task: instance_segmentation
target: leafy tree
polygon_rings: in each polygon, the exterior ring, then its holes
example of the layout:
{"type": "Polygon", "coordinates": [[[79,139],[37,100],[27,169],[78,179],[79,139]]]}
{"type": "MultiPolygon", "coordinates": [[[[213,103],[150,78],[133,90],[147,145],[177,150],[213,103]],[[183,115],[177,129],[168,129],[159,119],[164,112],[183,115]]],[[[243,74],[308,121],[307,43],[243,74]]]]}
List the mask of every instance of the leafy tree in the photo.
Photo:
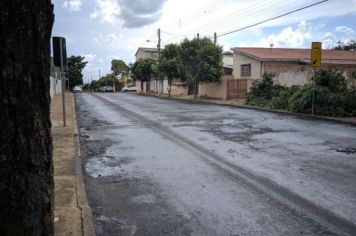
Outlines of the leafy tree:
{"type": "Polygon", "coordinates": [[[52,2],[48,0],[30,0],[24,1],[0,0],[1,13],[0,28],[1,39],[0,48],[1,55],[0,60],[0,143],[0,198],[1,202],[0,219],[0,234],[21,236],[28,235],[54,235],[53,221],[54,191],[51,132],[49,83],[50,69],[50,45],[51,33],[54,19],[52,2]]]}
{"type": "Polygon", "coordinates": [[[85,57],[79,56],[73,56],[73,55],[67,59],[68,63],[68,71],[69,85],[69,89],[77,85],[82,85],[83,83],[83,76],[82,72],[88,62],[83,60],[85,59],[85,57]]]}
{"type": "Polygon", "coordinates": [[[212,82],[219,81],[221,76],[223,72],[222,61],[222,48],[212,43],[210,39],[204,38],[200,39],[196,38],[192,40],[185,39],[181,44],[181,50],[180,57],[185,70],[186,76],[190,82],[194,85],[195,97],[197,96],[199,82],[212,82]]]}
{"type": "Polygon", "coordinates": [[[337,43],[337,47],[336,45],[335,50],[344,50],[348,51],[355,50],[356,48],[356,40],[351,40],[347,43],[346,43],[339,41],[337,43]]]}
{"type": "Polygon", "coordinates": [[[151,80],[151,78],[155,77],[157,74],[157,61],[153,59],[149,58],[145,58],[147,59],[141,59],[135,62],[132,67],[131,69],[134,79],[139,80],[141,83],[141,91],[143,91],[143,82],[147,82],[151,80]]]}
{"type": "Polygon", "coordinates": [[[113,71],[114,75],[118,75],[122,73],[128,74],[126,73],[128,73],[130,68],[129,67],[126,63],[122,60],[113,59],[111,62],[111,71],[113,71]]]}
{"type": "Polygon", "coordinates": [[[180,57],[180,46],[176,44],[168,44],[162,52],[159,63],[159,70],[163,75],[167,77],[168,81],[169,88],[168,93],[169,97],[171,94],[172,79],[177,78],[182,77],[183,71],[182,65],[179,55],[180,57]]]}

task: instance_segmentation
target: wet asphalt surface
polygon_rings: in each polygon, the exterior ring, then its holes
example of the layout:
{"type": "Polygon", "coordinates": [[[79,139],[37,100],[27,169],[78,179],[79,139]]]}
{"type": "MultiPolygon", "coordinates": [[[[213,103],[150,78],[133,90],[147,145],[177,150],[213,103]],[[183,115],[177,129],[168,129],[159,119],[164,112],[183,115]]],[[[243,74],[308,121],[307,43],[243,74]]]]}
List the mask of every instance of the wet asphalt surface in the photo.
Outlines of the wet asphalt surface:
{"type": "Polygon", "coordinates": [[[296,117],[224,106],[191,103],[130,94],[95,94],[83,93],[76,96],[83,164],[87,193],[94,215],[97,235],[344,235],[356,235],[356,127],[323,121],[303,119],[296,117]]]}

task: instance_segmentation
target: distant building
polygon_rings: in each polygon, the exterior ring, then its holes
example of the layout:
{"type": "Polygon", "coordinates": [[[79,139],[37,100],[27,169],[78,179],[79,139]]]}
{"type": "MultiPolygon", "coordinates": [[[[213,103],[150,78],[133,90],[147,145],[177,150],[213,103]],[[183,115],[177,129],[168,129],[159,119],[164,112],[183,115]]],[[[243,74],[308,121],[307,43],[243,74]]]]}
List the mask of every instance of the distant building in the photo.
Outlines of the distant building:
{"type": "Polygon", "coordinates": [[[226,51],[222,53],[223,59],[223,64],[224,74],[227,75],[232,75],[233,67],[233,52],[229,51],[226,51]]]}
{"type": "Polygon", "coordinates": [[[140,59],[150,58],[158,60],[158,48],[149,48],[139,47],[137,51],[136,50],[135,58],[136,56],[136,61],[140,59]]]}
{"type": "MultiPolygon", "coordinates": [[[[236,79],[242,79],[253,80],[260,79],[264,73],[271,73],[275,75],[275,80],[279,82],[280,84],[288,86],[305,84],[309,82],[313,74],[313,69],[310,65],[310,61],[311,53],[310,49],[269,48],[257,48],[237,47],[232,49],[234,53],[233,62],[233,74],[236,79]]],[[[356,51],[326,50],[322,50],[322,64],[321,68],[332,68],[341,71],[344,75],[349,86],[356,85],[356,80],[352,78],[352,73],[356,71],[356,51]]]]}

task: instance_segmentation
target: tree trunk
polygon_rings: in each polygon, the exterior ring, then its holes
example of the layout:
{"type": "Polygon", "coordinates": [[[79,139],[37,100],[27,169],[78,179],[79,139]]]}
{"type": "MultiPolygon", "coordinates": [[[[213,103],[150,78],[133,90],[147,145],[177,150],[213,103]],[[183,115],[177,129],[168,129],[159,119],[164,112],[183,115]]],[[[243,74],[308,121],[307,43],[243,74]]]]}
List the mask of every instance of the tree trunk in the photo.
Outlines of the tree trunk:
{"type": "Polygon", "coordinates": [[[143,81],[141,79],[140,83],[141,81],[141,93],[143,93],[143,81]]]}
{"type": "Polygon", "coordinates": [[[194,82],[194,98],[196,98],[198,93],[198,81],[195,77],[194,82]]]}
{"type": "Polygon", "coordinates": [[[50,44],[51,32],[54,18],[53,13],[53,6],[50,0],[0,0],[0,50],[1,54],[0,61],[0,186],[0,235],[53,235],[53,173],[50,113],[49,79],[50,73],[50,44]]]}
{"type": "Polygon", "coordinates": [[[168,94],[169,98],[171,95],[172,81],[172,80],[167,81],[169,82],[169,87],[168,94]]]}

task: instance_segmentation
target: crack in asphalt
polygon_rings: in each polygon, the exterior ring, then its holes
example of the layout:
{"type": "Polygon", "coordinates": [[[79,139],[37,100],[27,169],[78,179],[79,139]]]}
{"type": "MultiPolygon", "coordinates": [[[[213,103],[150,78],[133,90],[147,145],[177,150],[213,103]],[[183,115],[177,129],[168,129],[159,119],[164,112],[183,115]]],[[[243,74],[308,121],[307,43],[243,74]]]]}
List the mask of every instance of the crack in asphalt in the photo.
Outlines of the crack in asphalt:
{"type": "Polygon", "coordinates": [[[113,107],[117,112],[145,125],[150,129],[168,139],[190,151],[201,158],[205,161],[228,174],[243,180],[251,187],[256,190],[285,205],[291,209],[300,212],[319,223],[341,234],[353,235],[356,231],[356,225],[344,218],[339,216],[328,210],[276,183],[264,177],[255,174],[250,171],[227,161],[221,156],[192,141],[172,130],[160,124],[109,100],[97,94],[90,94],[105,103],[113,107]]]}

